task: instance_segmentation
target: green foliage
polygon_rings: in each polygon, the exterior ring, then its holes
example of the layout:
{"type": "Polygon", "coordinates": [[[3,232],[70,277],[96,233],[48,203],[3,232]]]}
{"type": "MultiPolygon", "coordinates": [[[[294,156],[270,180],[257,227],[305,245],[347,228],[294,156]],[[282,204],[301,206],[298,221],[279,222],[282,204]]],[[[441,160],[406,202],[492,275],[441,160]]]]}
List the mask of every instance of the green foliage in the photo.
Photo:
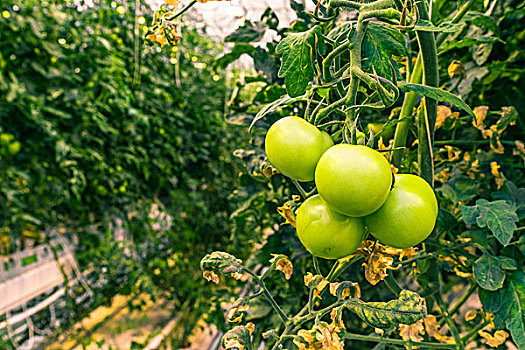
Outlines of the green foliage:
{"type": "Polygon", "coordinates": [[[326,49],[320,26],[315,26],[311,29],[302,33],[288,33],[286,37],[281,41],[277,47],[277,51],[283,55],[281,67],[279,71],[279,77],[284,78],[288,94],[292,97],[296,97],[304,93],[309,83],[313,79],[314,69],[313,63],[314,47],[323,55],[326,49]]]}
{"type": "MultiPolygon", "coordinates": [[[[92,305],[109,304],[115,294],[147,293],[173,301],[173,309],[188,304],[187,322],[183,326],[186,336],[206,308],[212,292],[205,284],[198,266],[199,260],[210,247],[227,247],[231,243],[229,215],[237,208],[238,199],[230,197],[230,193],[241,187],[237,177],[240,169],[231,154],[236,145],[246,141],[244,130],[227,124],[223,117],[227,86],[224,79],[213,79],[217,72],[207,69],[221,49],[212,41],[194,31],[187,33],[179,48],[157,48],[144,41],[142,28],[134,24],[137,19],[133,5],[129,3],[121,15],[106,1],[80,12],[70,1],[60,4],[26,1],[19,4],[16,11],[9,7],[11,17],[0,19],[0,236],[6,254],[20,248],[19,242],[28,225],[34,225],[38,230],[63,224],[80,238],[76,254],[82,268],[94,270],[91,279],[105,282],[94,285],[95,299],[92,305]],[[119,219],[128,235],[124,242],[115,242],[112,230],[119,219]]],[[[92,309],[81,306],[69,313],[72,318],[81,318],[92,309]]],[[[137,10],[148,18],[151,14],[145,5],[137,10]]]]}
{"type": "Polygon", "coordinates": [[[517,271],[512,274],[503,288],[493,292],[487,291],[480,291],[480,299],[486,311],[494,314],[495,318],[494,323],[497,329],[502,329],[506,328],[510,330],[512,337],[519,349],[525,347],[525,311],[524,307],[525,303],[525,274],[521,271],[517,271]]]}
{"type": "Polygon", "coordinates": [[[390,302],[372,302],[366,303],[359,300],[346,302],[343,306],[354,312],[364,321],[371,326],[376,328],[387,329],[401,323],[410,325],[422,319],[426,316],[426,308],[424,304],[424,300],[416,293],[406,290],[402,290],[399,295],[399,299],[388,301],[390,302]]]}
{"type": "Polygon", "coordinates": [[[487,227],[494,235],[502,245],[506,246],[512,239],[514,231],[517,229],[516,223],[518,220],[518,216],[510,205],[503,200],[490,202],[484,199],[480,199],[476,201],[476,205],[471,207],[465,206],[461,206],[464,222],[469,225],[477,224],[480,227],[487,227]]]}

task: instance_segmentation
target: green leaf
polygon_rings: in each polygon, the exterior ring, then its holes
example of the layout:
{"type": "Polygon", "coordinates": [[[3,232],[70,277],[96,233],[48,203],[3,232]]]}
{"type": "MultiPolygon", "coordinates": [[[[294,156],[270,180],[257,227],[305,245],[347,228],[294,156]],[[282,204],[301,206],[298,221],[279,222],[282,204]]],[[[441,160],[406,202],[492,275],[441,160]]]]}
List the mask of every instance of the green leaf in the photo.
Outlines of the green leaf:
{"type": "Polygon", "coordinates": [[[491,231],[501,244],[505,246],[510,243],[514,232],[517,228],[516,222],[518,221],[518,217],[513,206],[502,200],[490,202],[484,199],[479,199],[474,206],[460,206],[464,222],[469,225],[477,224],[480,228],[487,227],[491,231]]]}
{"type": "Polygon", "coordinates": [[[312,90],[309,90],[306,94],[296,97],[292,97],[288,95],[284,95],[280,98],[265,106],[257,113],[252,122],[249,128],[250,131],[258,120],[263,118],[267,115],[276,111],[279,107],[288,106],[296,102],[305,100],[312,94],[312,90]]]}
{"type": "Polygon", "coordinates": [[[485,254],[477,260],[474,264],[473,269],[474,276],[479,285],[483,288],[488,290],[493,291],[497,290],[503,287],[504,281],[506,276],[501,264],[501,260],[489,254],[485,254]]]}
{"type": "Polygon", "coordinates": [[[434,26],[430,21],[426,20],[422,20],[420,19],[414,27],[413,30],[418,31],[440,32],[445,33],[451,33],[456,32],[460,30],[464,27],[465,23],[459,23],[443,22],[438,26],[434,26]]]}
{"type": "Polygon", "coordinates": [[[314,51],[317,50],[323,55],[326,50],[321,27],[316,26],[308,31],[299,33],[288,33],[286,37],[281,41],[277,47],[277,51],[282,54],[282,63],[278,75],[281,78],[285,77],[286,90],[291,97],[296,97],[302,95],[306,90],[309,83],[313,80],[314,68],[313,63],[314,51]]]}
{"type": "Polygon", "coordinates": [[[249,44],[239,43],[233,47],[231,52],[223,55],[219,57],[214,61],[213,66],[215,68],[225,68],[231,63],[238,59],[241,55],[246,54],[250,55],[255,52],[255,47],[249,44]]]}
{"type": "Polygon", "coordinates": [[[426,316],[426,307],[424,303],[424,299],[420,297],[417,293],[406,290],[402,290],[398,299],[392,300],[388,302],[365,302],[358,299],[350,299],[345,302],[344,307],[354,312],[365,322],[373,327],[385,329],[395,326],[401,323],[411,325],[426,316]]]}
{"type": "Polygon", "coordinates": [[[437,191],[441,192],[445,197],[455,203],[464,202],[468,201],[472,199],[476,196],[479,189],[479,183],[473,180],[466,176],[461,175],[450,179],[441,187],[437,191]]]}
{"type": "Polygon", "coordinates": [[[485,310],[494,314],[494,324],[497,329],[507,328],[509,330],[514,342],[519,349],[525,349],[525,273],[522,271],[518,271],[509,276],[504,288],[493,292],[480,290],[479,296],[485,310]]]}
{"type": "Polygon", "coordinates": [[[412,91],[417,93],[423,96],[431,98],[436,100],[439,102],[446,102],[455,105],[455,106],[463,109],[473,117],[475,116],[472,110],[463,100],[451,93],[447,91],[437,88],[423,85],[419,84],[413,84],[400,81],[398,84],[399,88],[404,92],[412,91]]]}
{"type": "Polygon", "coordinates": [[[402,56],[406,55],[405,46],[400,42],[404,42],[403,35],[395,29],[379,23],[370,22],[367,28],[367,31],[363,45],[363,57],[367,57],[363,61],[363,70],[372,73],[374,68],[378,75],[385,77],[391,80],[393,80],[391,66],[397,71],[397,63],[392,59],[392,55],[402,56]]]}
{"type": "Polygon", "coordinates": [[[250,22],[246,22],[242,27],[240,27],[234,32],[227,36],[224,40],[226,42],[231,42],[240,43],[238,42],[247,43],[257,42],[262,39],[266,31],[266,26],[259,24],[254,25],[254,24],[250,22]]]}

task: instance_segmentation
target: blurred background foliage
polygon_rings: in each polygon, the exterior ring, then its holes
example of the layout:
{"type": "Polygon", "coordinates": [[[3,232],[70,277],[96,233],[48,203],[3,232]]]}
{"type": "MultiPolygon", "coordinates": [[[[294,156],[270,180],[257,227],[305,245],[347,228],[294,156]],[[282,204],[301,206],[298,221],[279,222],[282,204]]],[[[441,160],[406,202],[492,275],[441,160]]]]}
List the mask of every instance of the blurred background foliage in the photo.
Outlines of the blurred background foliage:
{"type": "MultiPolygon", "coordinates": [[[[247,142],[245,128],[228,124],[224,118],[227,89],[226,74],[208,69],[222,48],[196,31],[186,31],[184,41],[177,47],[156,48],[143,40],[143,25],[150,22],[152,13],[145,4],[136,9],[133,3],[102,1],[93,8],[78,9],[72,2],[26,0],[8,8],[3,7],[0,20],[0,229],[2,252],[6,254],[21,249],[26,236],[42,241],[37,232],[60,225],[79,237],[76,256],[83,270],[92,269],[106,282],[95,293],[96,300],[91,307],[110,302],[115,294],[147,293],[170,300],[171,307],[178,310],[183,303],[190,314],[198,315],[201,305],[211,293],[201,276],[198,262],[209,249],[225,249],[233,244],[230,216],[243,198],[232,196],[241,186],[239,161],[231,154],[236,147],[247,142]],[[126,234],[123,240],[116,241],[114,232],[120,225],[126,234]]],[[[71,310],[71,321],[81,318],[91,309],[71,310]]],[[[242,251],[241,238],[237,230],[236,245],[242,251]]]]}

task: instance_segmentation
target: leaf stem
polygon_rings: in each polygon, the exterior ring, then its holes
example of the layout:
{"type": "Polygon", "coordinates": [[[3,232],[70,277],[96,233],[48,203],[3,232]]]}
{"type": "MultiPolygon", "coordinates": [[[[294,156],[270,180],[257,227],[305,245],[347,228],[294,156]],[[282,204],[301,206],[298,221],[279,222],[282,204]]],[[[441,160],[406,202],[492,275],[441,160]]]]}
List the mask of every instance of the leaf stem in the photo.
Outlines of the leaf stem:
{"type": "Polygon", "coordinates": [[[390,344],[397,345],[412,346],[416,346],[421,348],[434,349],[454,349],[456,348],[455,344],[444,344],[429,342],[419,342],[407,341],[399,339],[383,338],[378,336],[364,335],[357,334],[351,333],[344,333],[343,337],[344,339],[365,341],[372,342],[390,344]]]}
{"type": "Polygon", "coordinates": [[[316,274],[321,275],[322,275],[319,265],[319,262],[317,257],[312,255],[313,262],[314,268],[316,272],[316,274]]]}
{"type": "Polygon", "coordinates": [[[462,336],[462,341],[466,343],[474,336],[478,334],[478,332],[491,323],[491,320],[486,320],[480,324],[476,327],[470,332],[463,337],[462,336]]]}
{"type": "Polygon", "coordinates": [[[179,12],[174,15],[174,16],[169,18],[169,20],[173,20],[181,16],[182,15],[186,12],[199,1],[195,0],[192,0],[190,3],[179,12]]]}
{"type": "Polygon", "coordinates": [[[293,179],[290,180],[294,183],[294,184],[300,193],[303,198],[306,199],[308,198],[308,191],[307,193],[297,180],[293,179]]]}
{"type": "Polygon", "coordinates": [[[277,313],[282,323],[286,325],[289,321],[289,319],[284,313],[280,307],[270,293],[267,288],[264,282],[254,273],[250,270],[249,269],[245,269],[245,271],[251,275],[255,280],[257,284],[261,287],[261,289],[269,302],[274,309],[277,313]]]}

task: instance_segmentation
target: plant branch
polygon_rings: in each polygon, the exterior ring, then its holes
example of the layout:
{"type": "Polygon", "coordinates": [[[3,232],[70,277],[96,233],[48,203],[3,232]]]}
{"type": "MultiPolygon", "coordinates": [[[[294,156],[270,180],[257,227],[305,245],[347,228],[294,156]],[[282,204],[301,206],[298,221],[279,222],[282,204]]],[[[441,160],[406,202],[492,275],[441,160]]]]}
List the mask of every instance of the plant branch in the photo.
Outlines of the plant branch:
{"type": "Polygon", "coordinates": [[[264,282],[254,273],[250,270],[249,269],[245,269],[245,271],[249,273],[255,280],[256,282],[260,287],[262,291],[271,305],[277,313],[282,323],[286,325],[289,321],[289,319],[284,313],[280,307],[270,293],[267,288],[264,282]]]}
{"type": "Polygon", "coordinates": [[[414,342],[409,340],[407,341],[398,339],[384,338],[377,336],[355,334],[353,333],[345,333],[343,336],[344,339],[365,341],[372,342],[390,344],[397,345],[412,346],[416,346],[421,348],[434,349],[454,349],[456,348],[455,344],[444,344],[428,342],[414,342]]]}

